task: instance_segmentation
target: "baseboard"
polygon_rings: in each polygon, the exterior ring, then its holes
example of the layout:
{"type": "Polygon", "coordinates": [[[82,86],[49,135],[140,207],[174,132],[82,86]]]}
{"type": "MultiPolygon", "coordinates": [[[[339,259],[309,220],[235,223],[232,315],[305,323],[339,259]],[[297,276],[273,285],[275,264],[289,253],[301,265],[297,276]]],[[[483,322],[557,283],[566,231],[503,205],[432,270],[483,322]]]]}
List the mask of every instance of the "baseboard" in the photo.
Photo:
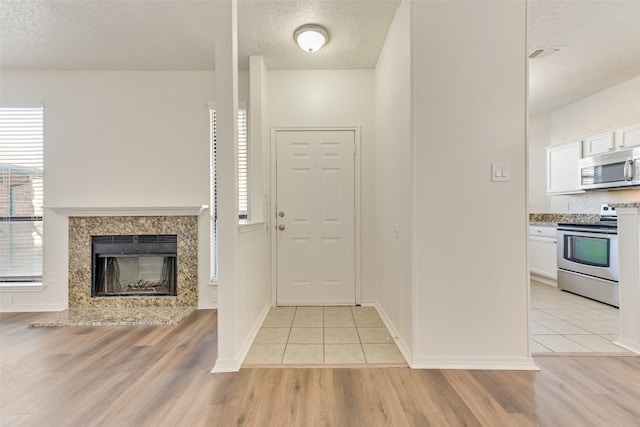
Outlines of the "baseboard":
{"type": "Polygon", "coordinates": [[[0,306],[0,312],[52,312],[65,310],[68,308],[67,305],[12,305],[5,306],[0,306]]]}
{"type": "Polygon", "coordinates": [[[218,306],[216,302],[209,302],[205,303],[198,303],[198,309],[218,309],[218,306]]]}
{"type": "Polygon", "coordinates": [[[217,359],[215,364],[210,373],[238,372],[251,346],[271,307],[271,302],[269,301],[264,308],[236,355],[235,359],[217,359]]]}
{"type": "Polygon", "coordinates": [[[550,286],[557,287],[557,279],[555,279],[546,275],[539,274],[534,270],[533,269],[530,273],[530,280],[533,280],[550,286]]]}
{"type": "Polygon", "coordinates": [[[411,365],[411,369],[454,369],[477,370],[533,370],[538,371],[539,369],[535,364],[533,358],[529,357],[499,358],[501,357],[476,357],[453,356],[449,357],[416,357],[411,365]]]}
{"type": "Polygon", "coordinates": [[[199,294],[198,309],[218,309],[218,287],[217,283],[209,283],[204,286],[199,286],[199,294]]]}
{"type": "Polygon", "coordinates": [[[412,353],[410,349],[406,344],[404,340],[399,334],[393,323],[386,314],[386,313],[378,302],[379,301],[362,301],[361,306],[373,306],[377,311],[384,323],[392,337],[394,337],[396,345],[409,365],[411,363],[412,357],[412,353]]]}
{"type": "Polygon", "coordinates": [[[640,344],[634,342],[620,337],[617,338],[617,339],[613,341],[614,344],[632,352],[640,355],[640,344]]]}
{"type": "Polygon", "coordinates": [[[233,359],[217,359],[214,366],[211,371],[211,373],[221,373],[238,372],[240,368],[241,364],[237,360],[233,359]]]}

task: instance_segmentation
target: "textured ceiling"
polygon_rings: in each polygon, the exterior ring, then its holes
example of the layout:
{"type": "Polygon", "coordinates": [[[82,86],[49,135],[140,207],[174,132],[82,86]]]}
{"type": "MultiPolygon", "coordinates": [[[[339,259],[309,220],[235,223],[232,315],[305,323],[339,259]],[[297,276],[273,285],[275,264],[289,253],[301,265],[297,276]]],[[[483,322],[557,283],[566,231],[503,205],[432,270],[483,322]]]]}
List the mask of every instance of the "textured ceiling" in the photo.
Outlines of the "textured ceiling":
{"type": "MultiPolygon", "coordinates": [[[[0,0],[0,65],[4,68],[61,69],[205,70],[214,70],[214,15],[213,0],[0,0]]],[[[357,1],[303,0],[283,1],[241,0],[238,4],[238,44],[240,69],[248,69],[248,55],[262,55],[270,69],[332,69],[373,68],[400,0],[361,0],[357,1]],[[299,26],[308,23],[322,24],[328,30],[331,40],[327,46],[313,56],[303,51],[293,41],[293,32],[299,26]]]]}
{"type": "Polygon", "coordinates": [[[640,0],[578,1],[554,1],[528,0],[528,54],[542,47],[563,47],[560,51],[548,57],[529,60],[529,106],[531,114],[552,111],[636,76],[640,75],[640,0]]]}
{"type": "MultiPolygon", "coordinates": [[[[50,69],[209,70],[214,68],[214,0],[0,0],[0,68],[50,69]]],[[[558,108],[640,74],[640,0],[528,0],[528,53],[540,47],[565,46],[560,52],[550,57],[530,60],[530,112],[536,114],[558,108]]],[[[238,0],[238,44],[240,69],[248,69],[248,55],[263,55],[269,69],[343,69],[373,68],[400,0],[238,0]],[[317,23],[326,27],[331,37],[330,43],[314,55],[297,48],[293,40],[293,31],[304,23],[317,23]]]]}
{"type": "Polygon", "coordinates": [[[107,0],[0,0],[0,66],[8,68],[59,69],[122,69],[145,70],[163,69],[176,70],[190,70],[213,69],[213,9],[210,1],[191,1],[137,0],[127,1],[107,0]]]}
{"type": "Polygon", "coordinates": [[[249,55],[263,55],[268,69],[338,69],[371,68],[375,67],[382,46],[400,0],[338,1],[262,1],[250,0],[238,2],[238,46],[242,68],[243,57],[249,55]],[[330,37],[330,42],[319,51],[311,54],[299,48],[292,37],[296,28],[307,23],[319,24],[325,27],[330,37]]]}

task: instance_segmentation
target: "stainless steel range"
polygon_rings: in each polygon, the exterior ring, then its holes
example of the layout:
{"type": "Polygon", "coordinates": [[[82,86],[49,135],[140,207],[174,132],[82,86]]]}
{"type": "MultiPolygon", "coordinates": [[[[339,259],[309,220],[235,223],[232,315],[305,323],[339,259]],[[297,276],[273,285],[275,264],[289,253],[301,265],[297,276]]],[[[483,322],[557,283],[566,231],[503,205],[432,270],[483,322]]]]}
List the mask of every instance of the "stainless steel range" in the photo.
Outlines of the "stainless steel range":
{"type": "Polygon", "coordinates": [[[602,205],[600,213],[600,220],[595,223],[559,223],[557,228],[558,284],[559,289],[583,296],[617,307],[619,306],[619,275],[617,231],[617,214],[614,208],[607,205],[602,205]]]}

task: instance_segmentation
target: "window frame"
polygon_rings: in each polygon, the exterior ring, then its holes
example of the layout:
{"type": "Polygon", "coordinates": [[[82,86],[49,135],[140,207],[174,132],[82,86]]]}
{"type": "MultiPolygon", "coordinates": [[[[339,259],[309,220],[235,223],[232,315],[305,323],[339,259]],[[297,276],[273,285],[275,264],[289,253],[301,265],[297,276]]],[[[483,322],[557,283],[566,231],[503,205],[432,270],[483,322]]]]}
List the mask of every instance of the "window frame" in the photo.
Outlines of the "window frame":
{"type": "MultiPolygon", "coordinates": [[[[250,213],[250,190],[249,186],[250,178],[250,156],[249,129],[249,111],[247,103],[238,103],[238,145],[237,149],[238,157],[238,201],[238,224],[241,225],[249,223],[250,213]],[[241,168],[241,150],[244,150],[244,168],[241,168]],[[245,190],[241,192],[242,184],[243,179],[245,190]],[[244,169],[244,178],[241,177],[244,169]]],[[[208,103],[209,117],[209,150],[210,154],[209,165],[210,187],[210,270],[210,278],[211,282],[217,282],[218,267],[217,224],[217,178],[216,171],[217,161],[216,108],[215,103],[208,103]]]]}
{"type": "MultiPolygon", "coordinates": [[[[44,194],[44,110],[43,105],[33,107],[0,107],[0,114],[2,121],[0,128],[3,132],[0,141],[8,147],[18,147],[22,141],[24,146],[17,150],[19,156],[7,156],[5,166],[2,170],[2,180],[7,179],[8,183],[2,184],[3,188],[7,189],[5,211],[0,211],[0,224],[9,224],[9,234],[13,234],[12,225],[29,222],[35,224],[32,232],[38,235],[39,245],[34,241],[34,246],[27,250],[31,253],[24,260],[24,271],[11,270],[12,261],[7,261],[7,268],[0,277],[0,291],[40,290],[44,288],[43,284],[44,268],[44,214],[43,210],[44,194]],[[19,197],[16,191],[18,187],[26,184],[30,185],[28,199],[23,200],[32,212],[17,213],[16,208],[19,197]],[[27,179],[24,183],[12,184],[11,179],[20,176],[27,179]],[[16,127],[21,123],[25,123],[24,127],[16,127]],[[17,110],[28,110],[20,114],[17,110]],[[38,245],[40,250],[35,250],[38,245]]],[[[13,251],[9,250],[7,257],[11,257],[13,251]]]]}

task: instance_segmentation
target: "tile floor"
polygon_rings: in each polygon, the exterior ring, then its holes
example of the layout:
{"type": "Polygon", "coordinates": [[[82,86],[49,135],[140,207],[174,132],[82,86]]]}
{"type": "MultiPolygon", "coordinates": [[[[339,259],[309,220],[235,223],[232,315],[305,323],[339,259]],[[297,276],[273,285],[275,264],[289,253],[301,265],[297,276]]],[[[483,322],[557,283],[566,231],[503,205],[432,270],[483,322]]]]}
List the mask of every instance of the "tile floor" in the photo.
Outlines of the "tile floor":
{"type": "Polygon", "coordinates": [[[406,366],[406,362],[375,308],[371,307],[275,307],[270,310],[249,351],[245,360],[244,365],[325,365],[346,364],[350,365],[375,364],[406,366]]]}
{"type": "Polygon", "coordinates": [[[618,337],[619,331],[618,309],[596,301],[569,293],[561,291],[554,287],[537,282],[531,280],[531,313],[530,317],[531,351],[535,354],[555,352],[604,353],[630,353],[624,349],[612,343],[618,337]]]}
{"type": "MultiPolygon", "coordinates": [[[[270,310],[245,359],[244,365],[337,365],[388,364],[406,367],[406,362],[374,307],[275,307],[270,310]]],[[[554,287],[531,281],[531,352],[537,354],[558,352],[567,353],[631,353],[612,343],[618,336],[619,330],[618,310],[605,304],[559,290],[554,287]]]]}

